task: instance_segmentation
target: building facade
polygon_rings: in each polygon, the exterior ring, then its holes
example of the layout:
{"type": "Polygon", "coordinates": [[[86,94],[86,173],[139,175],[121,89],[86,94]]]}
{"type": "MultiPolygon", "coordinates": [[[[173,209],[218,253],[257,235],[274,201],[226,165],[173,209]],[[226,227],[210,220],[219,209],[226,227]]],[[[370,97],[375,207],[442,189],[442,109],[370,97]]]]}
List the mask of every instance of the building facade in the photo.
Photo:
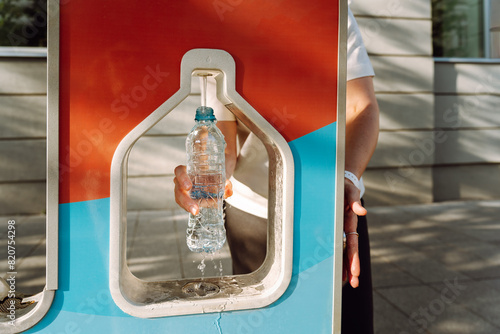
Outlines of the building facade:
{"type": "MultiPolygon", "coordinates": [[[[486,58],[437,58],[433,56],[432,2],[427,0],[407,1],[398,0],[384,1],[355,0],[350,4],[358,22],[376,73],[374,84],[381,111],[381,128],[378,146],[364,177],[367,187],[366,200],[369,206],[426,203],[455,200],[498,199],[500,195],[500,149],[500,59],[486,58]]],[[[497,31],[491,19],[489,25],[491,34],[490,49],[494,49],[497,31]]],[[[496,1],[489,1],[490,8],[485,8],[485,13],[492,17],[496,1]]]]}

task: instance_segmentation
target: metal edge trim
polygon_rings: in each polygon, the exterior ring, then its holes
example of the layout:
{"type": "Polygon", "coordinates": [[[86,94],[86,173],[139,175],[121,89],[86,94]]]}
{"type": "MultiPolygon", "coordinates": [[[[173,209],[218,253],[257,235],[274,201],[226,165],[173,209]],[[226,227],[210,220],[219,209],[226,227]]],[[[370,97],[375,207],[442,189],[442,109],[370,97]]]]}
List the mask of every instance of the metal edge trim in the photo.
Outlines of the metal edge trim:
{"type": "Polygon", "coordinates": [[[0,323],[0,332],[5,333],[20,333],[34,326],[46,316],[53,302],[58,285],[58,230],[59,172],[59,2],[55,0],[49,0],[47,4],[48,16],[48,46],[47,73],[47,138],[46,145],[47,149],[46,160],[47,173],[46,200],[46,286],[41,293],[41,297],[33,309],[15,320],[14,326],[4,322],[0,323]]]}
{"type": "Polygon", "coordinates": [[[58,230],[59,214],[58,210],[59,194],[59,33],[60,29],[59,22],[59,5],[58,1],[50,0],[48,4],[49,23],[48,24],[48,38],[49,54],[47,62],[47,152],[47,179],[46,228],[46,290],[54,290],[58,289],[58,230]]]}
{"type": "Polygon", "coordinates": [[[491,64],[500,64],[500,58],[469,58],[449,57],[434,57],[433,59],[435,63],[466,64],[482,64],[486,65],[491,64]]]}
{"type": "Polygon", "coordinates": [[[347,38],[347,13],[348,9],[347,0],[339,0],[338,41],[338,63],[337,106],[337,148],[335,186],[336,201],[335,202],[335,219],[334,252],[333,261],[334,266],[333,287],[333,302],[332,333],[341,333],[342,278],[343,244],[343,213],[344,199],[343,195],[344,189],[345,151],[345,112],[346,104],[345,100],[346,86],[346,78],[347,38]]]}

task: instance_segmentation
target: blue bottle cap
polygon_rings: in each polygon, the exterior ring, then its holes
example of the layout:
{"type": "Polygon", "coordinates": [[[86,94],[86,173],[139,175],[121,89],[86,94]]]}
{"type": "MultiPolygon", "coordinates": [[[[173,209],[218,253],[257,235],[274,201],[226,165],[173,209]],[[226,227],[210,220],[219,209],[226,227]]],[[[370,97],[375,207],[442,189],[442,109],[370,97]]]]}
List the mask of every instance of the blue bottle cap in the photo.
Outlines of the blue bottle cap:
{"type": "Polygon", "coordinates": [[[212,108],[204,106],[200,106],[202,107],[198,107],[196,111],[195,121],[212,121],[216,120],[216,117],[215,116],[212,108]]]}

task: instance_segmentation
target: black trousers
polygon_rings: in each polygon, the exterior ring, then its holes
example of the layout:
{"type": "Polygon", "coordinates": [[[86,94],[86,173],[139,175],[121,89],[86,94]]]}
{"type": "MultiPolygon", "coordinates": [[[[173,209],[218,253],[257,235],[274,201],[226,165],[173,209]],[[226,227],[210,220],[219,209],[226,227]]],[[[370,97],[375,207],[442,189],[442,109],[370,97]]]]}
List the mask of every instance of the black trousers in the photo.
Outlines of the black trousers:
{"type": "Polygon", "coordinates": [[[357,231],[359,234],[359,246],[360,268],[359,286],[353,289],[347,282],[342,290],[342,315],[341,334],[374,334],[373,321],[373,300],[372,289],[371,266],[368,230],[366,217],[358,217],[358,226],[357,231]]]}

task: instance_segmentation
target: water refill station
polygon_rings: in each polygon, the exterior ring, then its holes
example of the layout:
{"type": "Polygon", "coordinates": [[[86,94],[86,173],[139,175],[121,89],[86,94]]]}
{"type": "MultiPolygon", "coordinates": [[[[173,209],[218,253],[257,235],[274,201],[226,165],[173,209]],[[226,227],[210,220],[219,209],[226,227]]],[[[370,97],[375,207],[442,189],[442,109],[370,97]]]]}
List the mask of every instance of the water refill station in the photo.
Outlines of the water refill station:
{"type": "MultiPolygon", "coordinates": [[[[50,143],[58,143],[59,174],[49,176],[48,185],[59,182],[59,187],[50,187],[49,205],[57,198],[56,210],[48,210],[47,262],[47,285],[42,297],[30,313],[19,316],[15,326],[2,325],[2,332],[95,333],[340,333],[341,292],[344,108],[347,2],[320,0],[308,3],[299,0],[131,1],[89,1],[49,1],[49,87],[50,143]],[[168,132],[176,122],[193,124],[194,108],[181,109],[199,93],[196,83],[200,74],[215,78],[217,99],[233,114],[239,124],[261,141],[268,157],[267,255],[261,268],[244,275],[229,274],[145,279],[132,270],[129,262],[131,206],[130,195],[136,187],[130,169],[160,165],[176,158],[154,148],[132,164],[135,148],[143,137],[162,142],[163,137],[152,130],[159,125],[168,132]]],[[[161,197],[163,180],[172,177],[173,170],[166,168],[138,198],[161,197]]],[[[153,239],[173,243],[172,238],[156,233],[153,239]]],[[[164,203],[173,201],[171,193],[164,203]]],[[[187,228],[177,221],[180,230],[187,228]]]]}

